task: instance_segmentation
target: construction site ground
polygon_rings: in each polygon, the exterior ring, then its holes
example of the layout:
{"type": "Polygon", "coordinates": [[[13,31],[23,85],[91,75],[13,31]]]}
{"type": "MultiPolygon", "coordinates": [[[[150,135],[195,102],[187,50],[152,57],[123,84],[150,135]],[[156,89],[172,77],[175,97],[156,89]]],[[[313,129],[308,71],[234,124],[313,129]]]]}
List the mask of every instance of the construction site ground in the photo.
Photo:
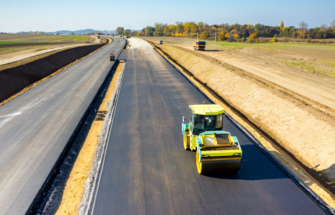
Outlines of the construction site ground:
{"type": "MultiPolygon", "coordinates": [[[[220,42],[207,41],[206,51],[197,53],[213,58],[212,61],[216,59],[228,65],[229,69],[233,70],[237,68],[266,80],[305,97],[315,106],[324,112],[332,112],[334,116],[335,104],[335,45],[329,45],[308,44],[290,43],[271,43],[259,44],[220,42]]],[[[156,43],[160,40],[164,40],[164,45],[171,45],[184,48],[193,52],[192,42],[194,39],[183,38],[157,37],[148,37],[147,39],[156,43]]]]}

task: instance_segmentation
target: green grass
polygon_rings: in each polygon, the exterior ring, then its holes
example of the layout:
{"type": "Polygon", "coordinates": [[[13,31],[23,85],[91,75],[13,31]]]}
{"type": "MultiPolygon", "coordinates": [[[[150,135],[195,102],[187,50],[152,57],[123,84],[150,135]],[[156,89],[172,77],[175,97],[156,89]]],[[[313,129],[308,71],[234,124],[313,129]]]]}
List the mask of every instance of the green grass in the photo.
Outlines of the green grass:
{"type": "Polygon", "coordinates": [[[32,47],[22,47],[18,48],[4,48],[0,49],[0,55],[3,54],[13,53],[14,52],[26,50],[30,49],[32,47]]]}
{"type": "Polygon", "coordinates": [[[22,42],[46,42],[52,43],[57,42],[68,42],[73,41],[77,42],[88,41],[89,39],[90,38],[86,36],[70,35],[39,35],[41,36],[35,35],[33,35],[30,37],[16,38],[3,40],[3,42],[13,42],[11,43],[2,43],[5,44],[10,44],[22,42]]]}
{"type": "Polygon", "coordinates": [[[85,41],[89,39],[89,38],[84,36],[82,37],[76,37],[72,39],[75,41],[85,41]]]}
{"type": "Polygon", "coordinates": [[[17,44],[26,43],[30,43],[32,42],[22,41],[0,41],[0,45],[3,44],[17,44]]]}
{"type": "Polygon", "coordinates": [[[328,76],[329,77],[335,78],[335,70],[323,69],[319,69],[312,66],[314,64],[309,62],[308,63],[304,62],[282,62],[285,64],[289,66],[291,66],[296,67],[296,66],[306,70],[314,74],[318,74],[322,76],[320,77],[328,76]]]}

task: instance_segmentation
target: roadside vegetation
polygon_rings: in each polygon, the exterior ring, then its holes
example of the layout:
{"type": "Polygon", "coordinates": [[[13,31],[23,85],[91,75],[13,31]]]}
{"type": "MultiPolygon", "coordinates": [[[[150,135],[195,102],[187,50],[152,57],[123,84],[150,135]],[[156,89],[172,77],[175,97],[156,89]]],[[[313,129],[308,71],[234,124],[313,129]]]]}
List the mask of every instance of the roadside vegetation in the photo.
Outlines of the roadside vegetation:
{"type": "MultiPolygon", "coordinates": [[[[261,24],[252,25],[250,24],[235,24],[229,25],[228,23],[219,25],[209,25],[203,22],[176,22],[176,24],[167,24],[157,23],[153,26],[148,26],[140,31],[132,32],[133,36],[146,36],[169,37],[197,38],[205,40],[212,40],[234,42],[263,43],[288,42],[324,43],[325,44],[335,44],[335,40],[326,40],[331,38],[335,38],[335,20],[330,23],[330,27],[324,24],[319,27],[309,28],[307,23],[303,21],[299,24],[299,27],[291,26],[285,26],[283,21],[277,26],[269,26],[261,24]]],[[[119,27],[118,29],[123,32],[123,27],[119,27]]]]}

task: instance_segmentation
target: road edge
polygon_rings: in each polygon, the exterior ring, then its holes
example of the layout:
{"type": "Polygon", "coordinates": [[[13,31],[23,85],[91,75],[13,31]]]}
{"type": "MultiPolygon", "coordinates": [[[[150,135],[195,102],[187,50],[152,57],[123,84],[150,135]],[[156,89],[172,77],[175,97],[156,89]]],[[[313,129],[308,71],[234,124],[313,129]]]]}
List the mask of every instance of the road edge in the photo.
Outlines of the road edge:
{"type": "Polygon", "coordinates": [[[126,64],[124,60],[124,63],[118,79],[112,96],[108,103],[108,109],[106,115],[100,135],[98,146],[93,164],[91,170],[89,177],[85,182],[85,190],[83,195],[82,200],[79,206],[79,210],[78,215],[85,215],[89,214],[93,211],[95,203],[97,190],[98,190],[102,171],[104,164],[106,153],[108,146],[109,141],[110,133],[112,129],[113,123],[114,118],[118,102],[118,100],[121,90],[124,71],[126,64]]]}

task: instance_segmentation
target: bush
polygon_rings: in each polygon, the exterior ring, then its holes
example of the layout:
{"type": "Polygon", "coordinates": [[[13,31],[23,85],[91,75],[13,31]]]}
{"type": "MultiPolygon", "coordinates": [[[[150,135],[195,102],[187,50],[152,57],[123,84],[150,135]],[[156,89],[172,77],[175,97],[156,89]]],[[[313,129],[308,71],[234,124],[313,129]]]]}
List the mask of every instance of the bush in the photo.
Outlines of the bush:
{"type": "Polygon", "coordinates": [[[309,36],[306,40],[307,44],[308,43],[310,42],[312,38],[310,37],[309,36]]]}
{"type": "Polygon", "coordinates": [[[204,31],[201,35],[200,38],[203,39],[207,39],[209,36],[209,32],[208,31],[204,31]]]}
{"type": "Polygon", "coordinates": [[[250,34],[249,38],[252,39],[258,39],[258,37],[257,33],[253,33],[251,34],[250,34]]]}
{"type": "Polygon", "coordinates": [[[225,35],[221,33],[221,34],[218,35],[218,41],[224,41],[225,37],[225,35]]]}
{"type": "Polygon", "coordinates": [[[277,38],[277,37],[280,35],[276,34],[273,36],[277,38]]]}
{"type": "Polygon", "coordinates": [[[227,40],[230,42],[234,42],[234,40],[235,40],[233,35],[230,36],[230,38],[229,36],[227,40]]]}
{"type": "Polygon", "coordinates": [[[241,41],[240,40],[240,36],[238,34],[234,34],[234,40],[237,42],[241,41]]]}
{"type": "Polygon", "coordinates": [[[227,32],[225,35],[225,38],[229,38],[230,36],[229,32],[228,34],[227,32]]]}
{"type": "Polygon", "coordinates": [[[248,42],[251,43],[252,41],[253,40],[249,38],[248,42]]]}
{"type": "Polygon", "coordinates": [[[245,37],[242,37],[241,40],[241,42],[245,42],[245,37]]]}
{"type": "Polygon", "coordinates": [[[278,41],[277,37],[273,37],[270,41],[271,42],[277,42],[278,41]]]}
{"type": "Polygon", "coordinates": [[[256,39],[256,43],[259,43],[259,41],[260,40],[256,39]]]}

